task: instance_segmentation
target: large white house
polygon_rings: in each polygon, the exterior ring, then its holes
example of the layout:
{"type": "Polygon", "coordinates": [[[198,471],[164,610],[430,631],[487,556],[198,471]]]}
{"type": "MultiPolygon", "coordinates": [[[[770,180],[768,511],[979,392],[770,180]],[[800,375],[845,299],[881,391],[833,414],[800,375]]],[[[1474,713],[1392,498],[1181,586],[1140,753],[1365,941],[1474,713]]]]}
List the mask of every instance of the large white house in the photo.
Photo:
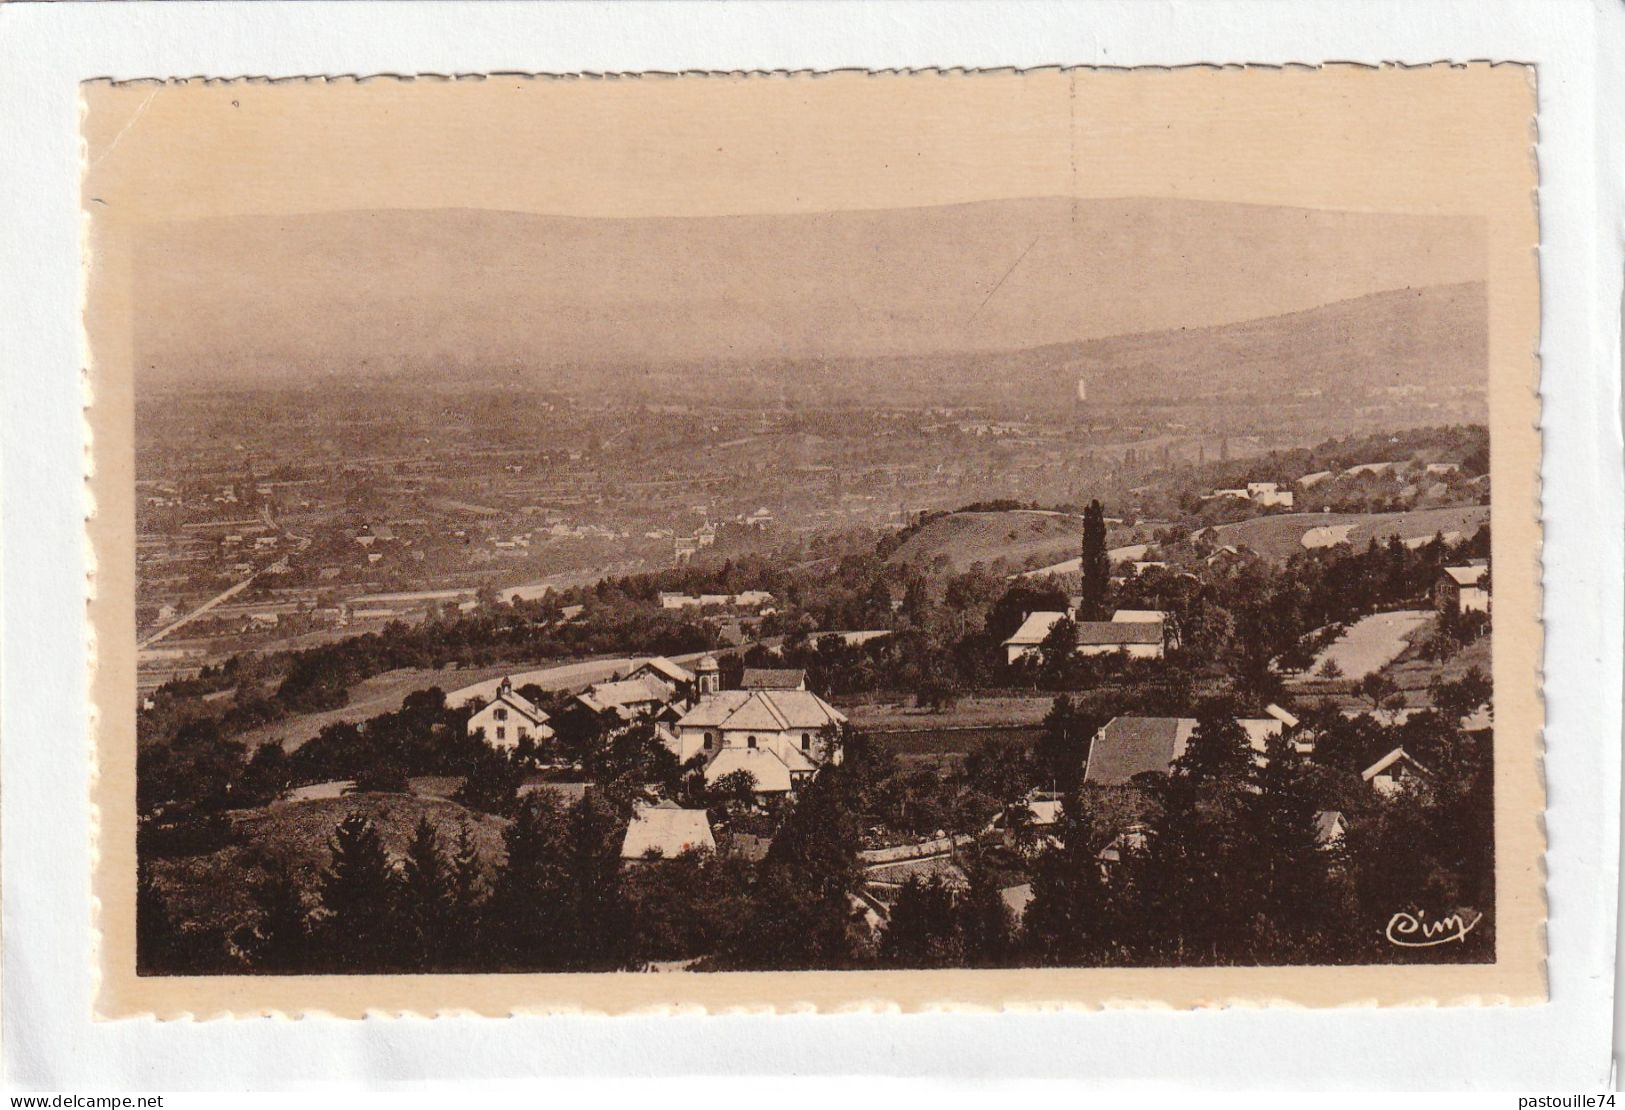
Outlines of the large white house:
{"type": "Polygon", "coordinates": [[[826,763],[841,761],[840,747],[828,745],[821,732],[827,725],[843,726],[846,717],[810,690],[750,690],[706,691],[666,734],[667,744],[682,763],[702,754],[706,759],[706,782],[711,783],[734,771],[745,770],[753,774],[758,794],[784,793],[796,789],[826,763]]]}
{"type": "Polygon", "coordinates": [[[553,737],[554,731],[548,724],[548,715],[524,697],[514,692],[509,678],[504,677],[499,685],[495,696],[482,708],[469,717],[466,733],[471,737],[483,734],[485,743],[494,748],[512,750],[523,740],[542,741],[553,737]]]}

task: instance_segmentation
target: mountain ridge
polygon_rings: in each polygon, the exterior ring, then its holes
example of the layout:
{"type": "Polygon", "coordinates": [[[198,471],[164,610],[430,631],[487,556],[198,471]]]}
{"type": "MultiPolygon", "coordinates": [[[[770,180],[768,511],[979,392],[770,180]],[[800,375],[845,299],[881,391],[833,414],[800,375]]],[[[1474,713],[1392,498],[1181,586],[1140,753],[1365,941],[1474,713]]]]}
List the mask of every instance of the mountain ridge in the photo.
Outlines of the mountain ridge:
{"type": "Polygon", "coordinates": [[[331,372],[364,375],[401,371],[475,376],[492,371],[533,373],[540,384],[570,367],[645,367],[702,361],[933,356],[940,352],[992,352],[1254,319],[1399,287],[1455,284],[1482,279],[1483,237],[1479,221],[1177,200],[1038,198],[916,208],[782,215],[605,219],[448,209],[223,219],[148,227],[135,248],[136,353],[147,379],[277,380],[331,372]]]}

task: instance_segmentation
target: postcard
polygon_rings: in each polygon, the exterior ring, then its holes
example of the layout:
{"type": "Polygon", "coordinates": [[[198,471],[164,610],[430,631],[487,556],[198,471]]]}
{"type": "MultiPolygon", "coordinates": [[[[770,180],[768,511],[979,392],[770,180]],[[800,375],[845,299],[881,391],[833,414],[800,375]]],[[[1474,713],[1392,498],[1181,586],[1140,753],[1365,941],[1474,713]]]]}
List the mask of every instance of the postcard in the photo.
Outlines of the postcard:
{"type": "Polygon", "coordinates": [[[1540,685],[1535,98],[1530,66],[1475,65],[108,81],[82,86],[94,667],[100,1013],[104,1017],[1279,1005],[1539,1003],[1545,987],[1540,685]]]}

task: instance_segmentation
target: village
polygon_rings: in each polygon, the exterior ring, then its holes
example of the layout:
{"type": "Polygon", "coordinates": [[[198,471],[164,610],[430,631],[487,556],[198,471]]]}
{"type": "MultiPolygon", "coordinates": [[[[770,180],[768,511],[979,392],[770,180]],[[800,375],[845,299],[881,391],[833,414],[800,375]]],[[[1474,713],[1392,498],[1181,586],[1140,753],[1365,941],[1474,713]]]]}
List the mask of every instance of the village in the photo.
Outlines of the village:
{"type": "MultiPolygon", "coordinates": [[[[148,886],[198,966],[296,966],[341,958],[321,943],[344,914],[328,903],[349,854],[371,852],[392,905],[411,897],[409,875],[444,872],[431,896],[447,914],[460,865],[466,923],[487,958],[538,966],[634,966],[672,971],[740,967],[1022,963],[1050,958],[1129,963],[1187,949],[1183,933],[1143,949],[1105,927],[1168,893],[1166,876],[1245,834],[1285,854],[1322,903],[1315,935],[1190,951],[1189,960],[1370,958],[1383,952],[1360,939],[1360,899],[1401,849],[1464,909],[1488,896],[1476,863],[1489,848],[1461,830],[1488,784],[1490,569],[1484,504],[1395,514],[1298,513],[1276,482],[1258,480],[1197,499],[1262,498],[1273,511],[1234,523],[1131,524],[1091,503],[1080,516],[993,510],[1070,532],[1080,558],[1014,572],[845,557],[835,575],[732,560],[578,588],[541,599],[491,599],[385,634],[385,652],[464,637],[619,635],[602,661],[473,666],[461,688],[422,681],[364,721],[341,700],[302,727],[288,709],[245,709],[245,672],[224,669],[154,691],[142,720],[177,733],[143,774],[148,886]],[[584,921],[569,959],[504,938],[523,901],[563,896],[533,875],[527,897],[513,872],[524,853],[582,836],[601,846],[552,883],[600,882],[615,911],[616,942],[599,952],[584,921]],[[1288,556],[1263,554],[1227,529],[1302,520],[1288,556]],[[760,947],[753,930],[787,914],[820,939],[760,947]],[[196,886],[198,865],[223,880],[252,860],[246,889],[213,902],[196,886]],[[196,798],[197,747],[214,751],[212,798],[196,798]],[[198,718],[187,708],[223,696],[227,716],[198,718]],[[1445,823],[1416,842],[1416,822],[1445,823]]],[[[990,515],[975,510],[920,519],[882,554],[990,515]]],[[[1426,461],[1335,475],[1356,481],[1454,473],[1426,461]]],[[[412,959],[434,966],[482,965],[420,943],[412,959]]]]}

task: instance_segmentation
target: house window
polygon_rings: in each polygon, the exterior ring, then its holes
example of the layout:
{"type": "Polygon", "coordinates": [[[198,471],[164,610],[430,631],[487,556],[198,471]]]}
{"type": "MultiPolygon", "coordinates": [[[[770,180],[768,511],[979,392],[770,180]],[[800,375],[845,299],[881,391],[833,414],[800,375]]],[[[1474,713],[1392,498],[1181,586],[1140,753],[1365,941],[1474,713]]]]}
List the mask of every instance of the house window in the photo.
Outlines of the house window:
{"type": "Polygon", "coordinates": [[[810,751],[811,743],[811,738],[810,733],[804,733],[801,736],[801,749],[804,753],[810,751]]]}
{"type": "Polygon", "coordinates": [[[496,739],[501,740],[505,739],[506,729],[500,726],[495,729],[496,739]]]}
{"type": "Polygon", "coordinates": [[[507,719],[508,713],[506,709],[499,706],[493,713],[494,719],[501,721],[505,721],[507,719]]]}
{"type": "Polygon", "coordinates": [[[706,732],[704,736],[704,740],[703,745],[705,749],[712,749],[715,742],[715,733],[706,732]]]}
{"type": "Polygon", "coordinates": [[[529,735],[528,729],[524,726],[520,726],[517,731],[517,735],[518,739],[523,740],[528,739],[529,735]]]}
{"type": "Polygon", "coordinates": [[[753,749],[758,748],[757,739],[754,735],[747,738],[747,744],[748,748],[753,749]]]}

